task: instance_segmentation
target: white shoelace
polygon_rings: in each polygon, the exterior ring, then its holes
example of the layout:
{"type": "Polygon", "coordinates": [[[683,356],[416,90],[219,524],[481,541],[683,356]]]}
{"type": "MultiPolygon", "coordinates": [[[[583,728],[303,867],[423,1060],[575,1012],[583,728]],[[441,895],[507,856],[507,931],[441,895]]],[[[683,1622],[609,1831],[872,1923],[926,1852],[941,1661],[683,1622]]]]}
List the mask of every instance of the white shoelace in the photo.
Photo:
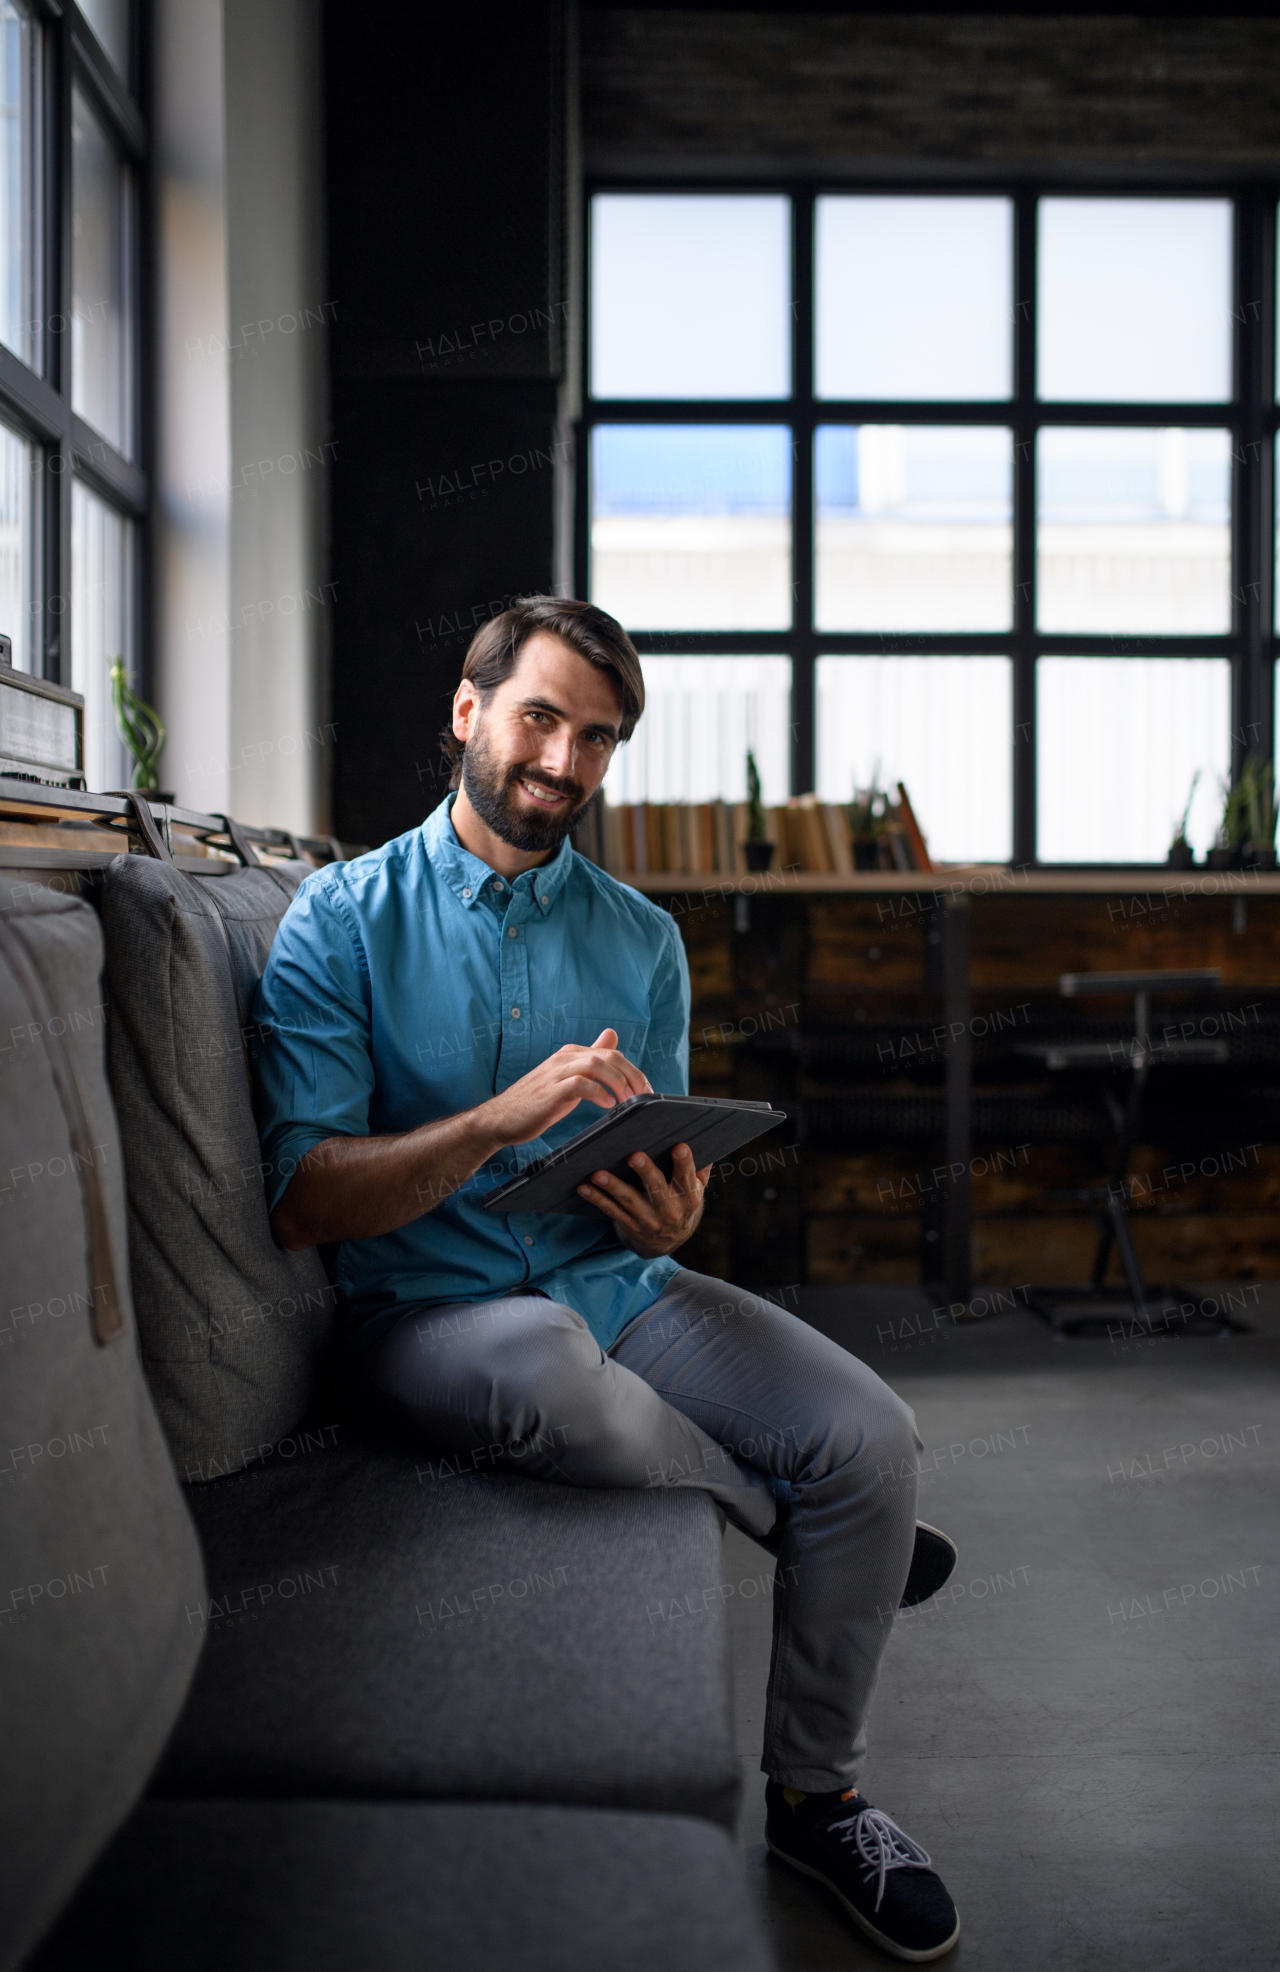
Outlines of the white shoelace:
{"type": "Polygon", "coordinates": [[[840,1835],[843,1841],[855,1841],[867,1878],[878,1877],[877,1894],[874,1908],[878,1911],[882,1900],[888,1871],[902,1868],[931,1868],[931,1860],[927,1852],[911,1838],[886,1814],[873,1808],[867,1808],[846,1819],[830,1824],[829,1832],[840,1835]]]}

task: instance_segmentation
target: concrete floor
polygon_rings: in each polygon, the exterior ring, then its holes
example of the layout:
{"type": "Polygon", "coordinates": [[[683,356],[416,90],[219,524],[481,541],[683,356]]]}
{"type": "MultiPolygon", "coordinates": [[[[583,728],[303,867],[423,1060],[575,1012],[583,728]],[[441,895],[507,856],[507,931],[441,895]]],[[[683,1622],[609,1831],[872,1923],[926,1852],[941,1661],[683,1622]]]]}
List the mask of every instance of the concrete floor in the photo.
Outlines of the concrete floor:
{"type": "MultiPolygon", "coordinates": [[[[1280,1719],[1276,1481],[1280,1452],[1280,1288],[1248,1289],[1250,1334],[1226,1339],[1063,1340],[1022,1310],[957,1327],[911,1290],[809,1290],[799,1312],[869,1363],[914,1406],[923,1443],[919,1515],[952,1533],[961,1564],[939,1601],[898,1619],[873,1710],[863,1790],[928,1849],[961,1910],[962,1942],[946,1965],[986,1972],[1203,1972],[1280,1966],[1276,1775],[1280,1719]]],[[[770,1643],[767,1601],[732,1600],[744,1797],[739,1837],[782,1972],[885,1966],[827,1893],[772,1860],[763,1843],[762,1713],[770,1643]]],[[[761,1550],[731,1528],[728,1579],[760,1575],[761,1550]]]]}

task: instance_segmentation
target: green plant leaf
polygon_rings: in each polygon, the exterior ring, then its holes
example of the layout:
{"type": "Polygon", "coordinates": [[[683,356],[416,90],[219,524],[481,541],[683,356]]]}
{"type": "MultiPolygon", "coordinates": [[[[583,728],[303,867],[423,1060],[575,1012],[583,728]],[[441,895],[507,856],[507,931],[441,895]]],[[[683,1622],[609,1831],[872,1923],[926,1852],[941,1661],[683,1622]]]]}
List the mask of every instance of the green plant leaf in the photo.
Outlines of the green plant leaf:
{"type": "Polygon", "coordinates": [[[122,657],[117,652],[111,659],[109,678],[117,726],[123,742],[133,762],[132,785],[141,791],[153,790],[159,787],[158,762],[166,741],[166,730],[158,713],[137,694],[126,676],[122,657]]]}
{"type": "Polygon", "coordinates": [[[753,750],[749,749],[746,756],[747,805],[748,811],[746,840],[754,842],[767,840],[767,831],[761,795],[761,782],[753,750]]]}

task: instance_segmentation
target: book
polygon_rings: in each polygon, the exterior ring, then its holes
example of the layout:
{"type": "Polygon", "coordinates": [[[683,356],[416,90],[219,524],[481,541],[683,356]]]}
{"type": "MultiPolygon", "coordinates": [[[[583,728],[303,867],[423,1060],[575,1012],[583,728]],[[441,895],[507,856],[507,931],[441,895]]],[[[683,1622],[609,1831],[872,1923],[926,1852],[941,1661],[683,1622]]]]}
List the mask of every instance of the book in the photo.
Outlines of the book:
{"type": "Polygon", "coordinates": [[[605,844],[606,866],[613,874],[629,873],[633,866],[633,846],[629,808],[624,806],[606,808],[606,840],[605,844]]]}
{"type": "Polygon", "coordinates": [[[747,870],[744,847],[748,825],[748,807],[745,801],[732,803],[731,814],[732,861],[729,867],[735,873],[743,873],[747,870]]]}
{"type": "Polygon", "coordinates": [[[715,851],[713,867],[719,873],[732,873],[735,867],[732,808],[725,801],[717,800],[711,804],[711,809],[715,851]]]}
{"type": "Polygon", "coordinates": [[[710,874],[716,870],[715,840],[714,825],[712,814],[712,803],[701,803],[697,808],[698,826],[699,859],[697,867],[700,871],[710,874]]]}
{"type": "Polygon", "coordinates": [[[852,874],[854,869],[851,844],[847,822],[843,809],[836,804],[822,803],[821,809],[834,873],[842,875],[852,874]]]}
{"type": "Polygon", "coordinates": [[[657,817],[660,852],[656,868],[668,874],[682,867],[682,857],[680,817],[676,804],[664,803],[655,805],[654,811],[657,817]]]}
{"type": "Polygon", "coordinates": [[[894,870],[909,872],[915,867],[905,831],[902,826],[895,822],[890,822],[886,830],[886,837],[894,870]]]}
{"type": "Polygon", "coordinates": [[[801,811],[806,855],[804,867],[812,874],[830,874],[834,865],[825,823],[815,797],[807,795],[800,797],[799,806],[801,811]]]}
{"type": "Polygon", "coordinates": [[[649,834],[647,808],[645,803],[637,803],[631,807],[632,841],[632,853],[631,870],[635,873],[647,873],[650,867],[649,854],[649,834]]]}
{"type": "Polygon", "coordinates": [[[932,872],[933,866],[924,836],[913,810],[903,782],[899,780],[897,784],[901,824],[910,845],[915,866],[919,871],[932,872]]]}
{"type": "MultiPolygon", "coordinates": [[[[712,802],[635,803],[601,807],[592,832],[577,837],[577,847],[615,874],[733,875],[746,873],[747,803],[712,802]]],[[[851,875],[855,868],[847,812],[837,804],[820,802],[811,793],[764,810],[766,839],[775,845],[774,871],[851,875]]],[[[894,868],[906,870],[920,867],[917,850],[904,812],[895,806],[889,812],[884,849],[894,868]]]]}
{"type": "Polygon", "coordinates": [[[588,804],[572,832],[573,847],[588,860],[600,866],[605,866],[606,861],[604,841],[605,821],[605,806],[602,798],[598,793],[588,804]]]}

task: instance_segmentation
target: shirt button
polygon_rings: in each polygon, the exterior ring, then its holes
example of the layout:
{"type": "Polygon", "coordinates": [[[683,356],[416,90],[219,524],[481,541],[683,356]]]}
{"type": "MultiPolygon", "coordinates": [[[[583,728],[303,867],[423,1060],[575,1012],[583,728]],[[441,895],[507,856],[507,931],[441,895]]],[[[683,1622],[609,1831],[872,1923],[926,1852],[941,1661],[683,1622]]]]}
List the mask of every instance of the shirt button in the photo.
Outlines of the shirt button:
{"type": "Polygon", "coordinates": [[[464,888],[461,893],[464,898],[471,898],[472,893],[470,888],[464,888]]]}
{"type": "Polygon", "coordinates": [[[514,927],[508,929],[508,936],[512,938],[518,937],[518,929],[514,927]]]}
{"type": "Polygon", "coordinates": [[[514,1006],[511,1010],[512,1017],[516,1019],[521,1018],[520,1009],[514,1006]]]}
{"type": "Polygon", "coordinates": [[[502,892],[504,889],[504,885],[501,880],[495,879],[493,888],[497,892],[502,892]]]}
{"type": "Polygon", "coordinates": [[[524,1243],[528,1246],[532,1246],[534,1242],[533,1236],[526,1235],[524,1238],[524,1243]]]}
{"type": "Polygon", "coordinates": [[[540,900],[541,905],[545,907],[549,904],[549,899],[547,896],[543,896],[540,900]]]}

